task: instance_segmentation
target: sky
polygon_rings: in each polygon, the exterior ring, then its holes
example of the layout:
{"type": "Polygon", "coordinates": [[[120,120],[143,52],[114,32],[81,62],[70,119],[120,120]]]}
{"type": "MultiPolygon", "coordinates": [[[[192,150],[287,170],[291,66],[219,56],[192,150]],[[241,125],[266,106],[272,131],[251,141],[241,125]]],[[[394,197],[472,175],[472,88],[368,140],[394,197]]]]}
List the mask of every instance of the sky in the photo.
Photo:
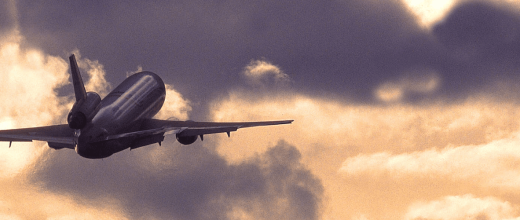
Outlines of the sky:
{"type": "Polygon", "coordinates": [[[101,160],[84,159],[69,149],[53,150],[44,142],[0,144],[0,219],[206,219],[247,220],[251,219],[398,220],[520,219],[520,88],[520,2],[510,0],[399,0],[377,1],[370,0],[284,1],[277,0],[149,1],[126,3],[119,1],[48,1],[42,2],[7,0],[0,3],[0,130],[65,123],[65,117],[74,102],[67,56],[76,55],[87,89],[105,95],[132,73],[145,70],[157,73],[167,85],[167,100],[156,118],[203,121],[296,120],[290,125],[240,129],[228,138],[226,134],[207,135],[192,145],[182,146],[168,135],[163,143],[121,152],[101,160]]]}

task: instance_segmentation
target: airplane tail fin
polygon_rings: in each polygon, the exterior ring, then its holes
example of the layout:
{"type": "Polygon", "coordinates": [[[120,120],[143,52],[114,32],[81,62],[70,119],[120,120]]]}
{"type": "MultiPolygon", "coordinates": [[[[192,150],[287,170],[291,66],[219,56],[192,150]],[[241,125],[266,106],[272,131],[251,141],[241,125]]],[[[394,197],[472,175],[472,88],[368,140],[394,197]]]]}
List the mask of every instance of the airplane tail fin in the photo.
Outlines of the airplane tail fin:
{"type": "Polygon", "coordinates": [[[84,85],[74,54],[72,54],[69,58],[71,69],[71,73],[74,89],[76,100],[77,101],[84,100],[87,98],[87,94],[84,85]]]}

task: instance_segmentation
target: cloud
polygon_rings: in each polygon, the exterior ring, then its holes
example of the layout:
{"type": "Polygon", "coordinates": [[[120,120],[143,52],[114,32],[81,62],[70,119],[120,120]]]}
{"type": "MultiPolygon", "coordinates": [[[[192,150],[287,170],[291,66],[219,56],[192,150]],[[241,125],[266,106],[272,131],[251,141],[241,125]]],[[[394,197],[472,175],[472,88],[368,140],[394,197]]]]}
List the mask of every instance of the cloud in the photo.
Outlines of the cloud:
{"type": "MultiPolygon", "coordinates": [[[[302,2],[256,1],[244,2],[235,1],[213,2],[201,2],[193,1],[186,4],[158,1],[128,5],[113,11],[111,7],[120,7],[114,0],[102,5],[91,5],[51,2],[45,4],[19,3],[22,30],[32,44],[52,54],[60,54],[66,48],[81,48],[84,53],[103,61],[108,73],[124,73],[137,63],[154,68],[153,72],[165,75],[165,81],[175,82],[178,89],[190,100],[201,97],[220,96],[237,85],[236,78],[242,74],[244,64],[262,57],[287,74],[299,89],[312,93],[330,92],[338,95],[353,96],[372,99],[372,88],[380,84],[381,74],[391,76],[395,70],[409,67],[408,56],[422,60],[432,57],[437,47],[429,46],[434,43],[426,38],[409,13],[399,0],[381,2],[367,1],[334,1],[325,3],[308,0],[302,2]],[[60,11],[60,14],[48,13],[43,11],[60,11]],[[106,34],[99,36],[99,30],[106,34]],[[150,35],[158,36],[150,39],[150,35]]],[[[285,81],[281,74],[270,74],[267,82],[285,81]]]]}
{"type": "Polygon", "coordinates": [[[225,134],[206,137],[203,143],[214,140],[218,153],[234,164],[242,162],[255,155],[265,153],[266,146],[281,138],[295,145],[302,154],[302,159],[309,168],[323,183],[329,211],[325,216],[348,218],[363,213],[369,219],[383,218],[388,215],[403,215],[403,206],[417,199],[429,198],[433,195],[442,196],[460,189],[467,193],[474,189],[488,189],[495,192],[514,193],[518,191],[517,182],[519,176],[515,169],[515,161],[520,160],[516,151],[517,139],[513,136],[519,129],[520,106],[514,102],[497,101],[483,97],[476,97],[460,102],[417,105],[402,103],[390,105],[366,105],[327,100],[296,94],[267,95],[260,97],[232,92],[227,99],[213,104],[213,121],[250,121],[294,119],[292,125],[240,129],[228,138],[225,134]],[[373,212],[374,207],[379,208],[377,213],[373,212]]]}
{"type": "Polygon", "coordinates": [[[291,81],[288,75],[283,72],[280,68],[264,60],[252,60],[245,68],[243,73],[246,78],[254,85],[259,86],[266,86],[266,84],[285,84],[291,81]]]}
{"type": "Polygon", "coordinates": [[[169,85],[166,85],[166,98],[163,106],[156,116],[154,118],[166,120],[166,119],[183,120],[187,120],[189,113],[191,110],[190,101],[183,98],[183,97],[180,93],[173,89],[173,86],[169,85]]]}
{"type": "Polygon", "coordinates": [[[494,219],[509,220],[520,219],[519,212],[520,214],[520,209],[516,206],[508,202],[492,197],[478,198],[470,194],[459,196],[447,196],[439,200],[426,202],[419,202],[411,205],[407,213],[404,218],[406,220],[421,220],[432,219],[455,220],[468,219],[481,220],[494,219]]]}
{"type": "MultiPolygon", "coordinates": [[[[110,90],[111,87],[109,82],[105,78],[106,73],[102,64],[100,64],[98,60],[93,61],[87,58],[82,58],[80,53],[77,49],[72,52],[75,56],[79,67],[84,70],[86,70],[86,75],[88,78],[84,81],[85,85],[86,92],[96,92],[102,97],[106,96],[110,90]]],[[[81,76],[85,78],[84,74],[81,76]]]]}
{"type": "Polygon", "coordinates": [[[424,0],[403,0],[404,3],[410,8],[410,12],[417,16],[419,25],[427,29],[431,28],[436,23],[442,20],[454,5],[456,2],[456,0],[444,0],[440,1],[424,0]]]}
{"type": "Polygon", "coordinates": [[[520,154],[517,147],[520,143],[520,137],[516,136],[515,137],[494,141],[483,145],[471,146],[447,147],[441,150],[431,149],[409,153],[397,154],[393,154],[385,152],[367,155],[362,154],[354,157],[348,158],[343,164],[340,171],[348,175],[359,175],[365,173],[372,175],[377,176],[387,173],[394,178],[400,178],[404,176],[412,176],[446,178],[450,178],[455,180],[472,181],[486,187],[491,187],[504,190],[514,191],[519,189],[520,183],[520,172],[517,168],[517,164],[520,163],[520,154]]]}
{"type": "Polygon", "coordinates": [[[497,102],[481,97],[469,99],[461,103],[443,103],[419,105],[405,104],[387,105],[378,105],[348,104],[332,100],[327,100],[296,94],[265,95],[261,97],[251,97],[246,94],[232,93],[228,98],[212,104],[212,120],[217,121],[277,120],[290,119],[296,120],[290,125],[274,126],[267,129],[242,129],[235,133],[232,139],[222,139],[227,144],[226,148],[236,153],[229,152],[230,157],[235,157],[257,148],[253,147],[246,149],[233,148],[229,143],[247,143],[251,146],[265,146],[271,139],[266,137],[282,137],[290,142],[296,144],[302,151],[305,145],[311,150],[316,145],[350,149],[350,153],[389,151],[401,152],[416,149],[425,149],[433,147],[441,148],[450,145],[456,146],[485,144],[491,141],[508,137],[519,128],[520,124],[514,119],[520,117],[518,106],[510,102],[497,102]]]}
{"type": "Polygon", "coordinates": [[[74,198],[67,195],[61,195],[50,192],[36,185],[28,185],[25,178],[16,177],[11,179],[4,179],[0,180],[0,186],[4,189],[0,193],[0,218],[7,219],[115,219],[127,219],[125,213],[121,212],[118,201],[108,200],[103,200],[103,207],[79,202],[74,198]]]}
{"type": "Polygon", "coordinates": [[[407,72],[405,76],[400,78],[399,80],[387,82],[384,83],[377,88],[375,92],[375,96],[380,100],[386,102],[394,102],[401,101],[411,95],[418,94],[425,95],[430,94],[434,92],[439,88],[440,84],[440,79],[437,72],[432,70],[426,69],[415,69],[407,72]]]}
{"type": "MultiPolygon", "coordinates": [[[[64,115],[68,109],[63,106],[66,100],[57,96],[56,89],[67,83],[67,65],[61,58],[43,54],[41,51],[22,48],[20,44],[22,37],[13,32],[12,36],[1,39],[0,54],[0,66],[2,69],[0,84],[2,91],[0,98],[0,121],[1,129],[9,129],[32,126],[41,126],[59,122],[57,116],[64,115]]],[[[29,143],[14,143],[12,148],[7,148],[8,144],[7,142],[0,143],[0,151],[3,156],[0,160],[1,176],[9,176],[18,174],[28,165],[32,163],[40,156],[43,151],[43,145],[41,142],[29,143]]]]}
{"type": "Polygon", "coordinates": [[[123,212],[132,219],[148,218],[169,219],[232,219],[242,216],[254,219],[320,219],[323,188],[320,182],[302,163],[300,152],[294,147],[282,141],[265,152],[239,164],[228,164],[224,159],[208,149],[198,146],[169,147],[149,146],[145,150],[125,151],[104,160],[80,160],[62,155],[50,155],[46,161],[42,161],[33,179],[54,194],[65,194],[89,204],[103,204],[98,201],[111,200],[118,201],[119,207],[116,211],[127,210],[123,212]],[[84,172],[85,166],[96,172],[84,172]]]}

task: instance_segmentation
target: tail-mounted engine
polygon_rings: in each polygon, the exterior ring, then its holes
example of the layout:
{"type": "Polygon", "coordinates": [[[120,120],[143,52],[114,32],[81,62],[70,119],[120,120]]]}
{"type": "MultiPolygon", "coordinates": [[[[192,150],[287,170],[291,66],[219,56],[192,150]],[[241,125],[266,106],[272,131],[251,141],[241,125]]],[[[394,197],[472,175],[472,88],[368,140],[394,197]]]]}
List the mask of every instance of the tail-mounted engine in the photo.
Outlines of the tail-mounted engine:
{"type": "Polygon", "coordinates": [[[68,126],[72,129],[81,129],[85,127],[87,123],[91,121],[99,109],[99,107],[101,100],[100,96],[94,92],[88,92],[86,95],[86,99],[77,100],[73,106],[67,117],[68,126]]]}

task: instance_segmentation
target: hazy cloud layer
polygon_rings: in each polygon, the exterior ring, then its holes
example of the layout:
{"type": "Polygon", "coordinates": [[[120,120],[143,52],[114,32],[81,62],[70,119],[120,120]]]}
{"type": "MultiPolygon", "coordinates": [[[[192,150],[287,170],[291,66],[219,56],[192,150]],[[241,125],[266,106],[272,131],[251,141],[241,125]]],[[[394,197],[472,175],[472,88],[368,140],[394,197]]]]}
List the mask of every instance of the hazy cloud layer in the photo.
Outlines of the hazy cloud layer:
{"type": "Polygon", "coordinates": [[[448,196],[436,201],[424,202],[413,204],[410,208],[404,219],[409,220],[436,219],[450,220],[467,219],[477,220],[488,219],[494,219],[509,220],[520,219],[518,206],[513,206],[511,203],[502,201],[496,198],[491,197],[481,198],[476,198],[474,195],[468,194],[461,196],[448,196]]]}
{"type": "Polygon", "coordinates": [[[514,137],[495,141],[485,145],[475,146],[470,146],[448,147],[441,150],[431,149],[419,152],[406,153],[395,155],[385,152],[368,155],[359,155],[355,157],[347,159],[340,170],[347,175],[357,175],[365,173],[372,175],[376,178],[381,175],[387,174],[394,178],[400,178],[404,175],[434,178],[448,178],[458,180],[470,181],[472,180],[479,184],[489,187],[504,189],[511,191],[518,190],[520,185],[520,173],[517,169],[517,161],[520,161],[520,153],[517,148],[520,144],[517,136],[514,137]]]}

